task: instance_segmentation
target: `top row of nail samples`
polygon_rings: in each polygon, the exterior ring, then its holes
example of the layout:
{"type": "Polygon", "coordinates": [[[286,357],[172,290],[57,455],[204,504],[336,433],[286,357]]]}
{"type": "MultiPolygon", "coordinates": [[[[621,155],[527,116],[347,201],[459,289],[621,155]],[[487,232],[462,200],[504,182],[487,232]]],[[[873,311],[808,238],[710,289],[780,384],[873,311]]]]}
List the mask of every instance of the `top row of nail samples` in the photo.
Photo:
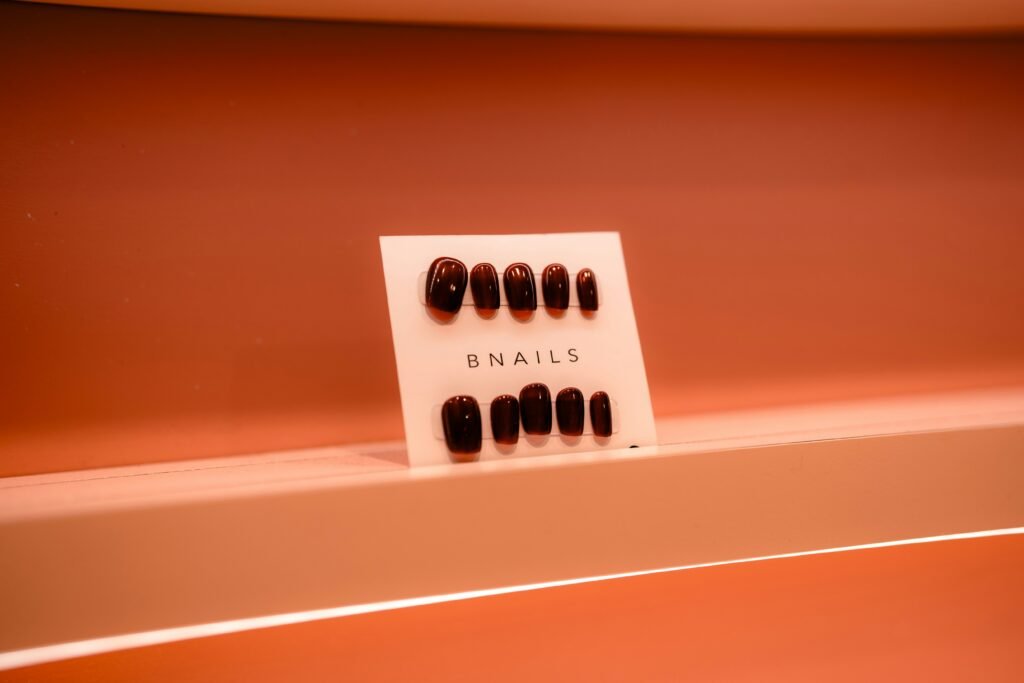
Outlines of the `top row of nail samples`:
{"type": "MultiPolygon", "coordinates": [[[[468,281],[476,311],[482,318],[493,318],[502,304],[497,271],[491,263],[476,264],[470,273],[461,261],[448,257],[441,257],[434,260],[427,271],[425,300],[429,313],[440,322],[450,322],[460,312],[468,281]]],[[[503,278],[506,301],[513,317],[521,321],[530,320],[537,307],[536,279],[530,266],[524,263],[514,263],[505,269],[503,278]]],[[[563,264],[550,264],[542,271],[541,284],[545,309],[552,317],[562,317],[569,307],[570,291],[569,272],[563,264]]],[[[576,275],[576,288],[579,307],[585,317],[592,317],[598,309],[598,293],[595,275],[591,269],[585,267],[576,275]]]]}

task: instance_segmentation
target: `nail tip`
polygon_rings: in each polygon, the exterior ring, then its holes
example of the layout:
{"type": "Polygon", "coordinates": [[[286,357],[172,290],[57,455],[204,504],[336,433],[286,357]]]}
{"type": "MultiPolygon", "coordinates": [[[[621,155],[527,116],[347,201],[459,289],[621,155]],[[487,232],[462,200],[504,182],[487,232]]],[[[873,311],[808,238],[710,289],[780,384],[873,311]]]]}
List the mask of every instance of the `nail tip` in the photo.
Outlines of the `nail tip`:
{"type": "Polygon", "coordinates": [[[523,430],[528,435],[541,436],[550,434],[552,429],[552,404],[550,392],[547,386],[542,383],[534,383],[524,386],[520,393],[519,401],[523,430]]]}
{"type": "Polygon", "coordinates": [[[457,313],[440,310],[428,305],[427,308],[428,313],[433,320],[439,323],[446,324],[451,323],[457,317],[457,313]]]}
{"type": "Polygon", "coordinates": [[[589,405],[592,429],[595,437],[602,438],[607,438],[611,436],[613,431],[613,427],[610,398],[606,392],[602,391],[598,391],[591,396],[589,405]]]}
{"type": "Polygon", "coordinates": [[[583,268],[577,275],[576,281],[577,295],[581,310],[585,312],[594,312],[598,310],[599,306],[599,296],[594,272],[589,268],[583,268]]]}
{"type": "Polygon", "coordinates": [[[492,311],[496,313],[500,306],[500,286],[497,271],[491,263],[480,263],[473,268],[470,274],[470,288],[476,310],[483,317],[493,317],[493,314],[488,316],[484,313],[492,311]]]}
{"type": "Polygon", "coordinates": [[[447,446],[450,453],[450,458],[455,462],[462,462],[476,460],[482,448],[482,424],[479,405],[474,397],[459,394],[448,399],[442,406],[442,425],[447,446]]]}
{"type": "Polygon", "coordinates": [[[556,310],[567,310],[569,302],[569,274],[564,265],[556,263],[545,266],[541,280],[545,306],[549,311],[556,310]]]}
{"type": "Polygon", "coordinates": [[[440,322],[449,322],[460,311],[468,280],[468,272],[465,265],[457,259],[444,256],[435,259],[428,268],[425,289],[425,302],[433,317],[440,322]]]}
{"type": "Polygon", "coordinates": [[[584,429],[585,411],[583,394],[578,388],[570,387],[561,390],[558,394],[556,400],[556,414],[560,433],[565,436],[575,437],[583,434],[584,429]]]}
{"type": "Polygon", "coordinates": [[[519,403],[518,399],[510,395],[501,395],[492,400],[490,413],[493,438],[497,444],[509,446],[517,444],[519,437],[520,418],[519,403]]]}
{"type": "Polygon", "coordinates": [[[527,312],[531,313],[537,309],[537,299],[535,278],[532,270],[528,264],[519,262],[508,265],[503,274],[503,281],[507,304],[517,319],[524,320],[530,319],[516,316],[516,312],[527,312]]]}

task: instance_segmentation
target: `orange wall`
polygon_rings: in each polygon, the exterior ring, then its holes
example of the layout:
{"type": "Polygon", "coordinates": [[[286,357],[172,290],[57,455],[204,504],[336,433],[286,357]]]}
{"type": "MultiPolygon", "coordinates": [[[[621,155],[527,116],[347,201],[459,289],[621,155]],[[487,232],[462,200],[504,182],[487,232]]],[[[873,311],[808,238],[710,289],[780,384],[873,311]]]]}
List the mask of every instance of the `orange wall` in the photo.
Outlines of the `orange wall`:
{"type": "Polygon", "coordinates": [[[1024,381],[1024,59],[1024,40],[758,40],[385,27],[132,13],[0,3],[0,289],[0,475],[401,436],[398,399],[376,238],[381,233],[616,229],[622,232],[657,413],[1024,381]]]}

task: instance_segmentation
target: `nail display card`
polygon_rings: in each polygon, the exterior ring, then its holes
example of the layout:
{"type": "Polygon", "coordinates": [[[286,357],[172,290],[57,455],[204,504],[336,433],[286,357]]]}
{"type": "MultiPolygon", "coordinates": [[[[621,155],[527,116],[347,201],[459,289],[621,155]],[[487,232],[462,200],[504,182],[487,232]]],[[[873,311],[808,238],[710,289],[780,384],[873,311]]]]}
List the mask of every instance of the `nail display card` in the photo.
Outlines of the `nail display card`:
{"type": "Polygon", "coordinates": [[[656,444],[656,435],[650,397],[620,239],[616,232],[516,235],[381,236],[380,241],[410,466],[451,463],[442,425],[442,404],[452,396],[469,395],[479,401],[483,435],[480,461],[656,444]],[[537,308],[529,321],[516,320],[508,309],[505,288],[501,287],[501,308],[489,319],[476,312],[468,285],[462,307],[452,321],[441,324],[427,312],[425,291],[428,267],[438,257],[458,258],[469,272],[476,264],[489,263],[496,268],[500,284],[505,267],[517,262],[527,263],[535,273],[537,308]],[[553,430],[548,436],[528,435],[522,430],[514,447],[494,442],[489,417],[491,399],[504,394],[518,395],[525,385],[539,382],[551,389],[553,430]],[[576,387],[584,394],[584,435],[560,435],[553,403],[560,389],[576,387]],[[570,306],[559,318],[546,311],[540,278],[545,266],[560,263],[569,271],[570,306]],[[589,397],[600,390],[610,395],[612,409],[612,436],[594,436],[589,411],[589,397]],[[596,275],[599,309],[587,318],[579,306],[575,282],[578,271],[589,267],[596,275]]]}

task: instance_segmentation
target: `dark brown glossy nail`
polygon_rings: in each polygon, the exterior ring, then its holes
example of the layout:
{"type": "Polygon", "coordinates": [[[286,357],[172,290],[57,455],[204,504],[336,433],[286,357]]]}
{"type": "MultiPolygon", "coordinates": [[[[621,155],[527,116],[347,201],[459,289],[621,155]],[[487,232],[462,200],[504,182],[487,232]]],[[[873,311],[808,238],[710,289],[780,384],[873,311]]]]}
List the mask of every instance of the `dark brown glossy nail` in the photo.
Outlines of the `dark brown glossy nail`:
{"type": "Polygon", "coordinates": [[[490,411],[491,426],[494,439],[498,444],[513,445],[517,443],[519,436],[519,402],[516,397],[509,395],[502,395],[497,397],[491,402],[490,411]]]}
{"type": "Polygon", "coordinates": [[[552,426],[552,405],[550,392],[547,386],[541,383],[534,383],[526,386],[521,390],[519,400],[523,429],[527,434],[538,435],[550,434],[552,426]]]}
{"type": "Polygon", "coordinates": [[[557,421],[560,434],[568,436],[579,436],[583,434],[585,417],[584,398],[582,393],[579,389],[570,387],[563,389],[558,393],[555,404],[557,421]]]}
{"type": "Polygon", "coordinates": [[[473,267],[470,276],[470,285],[475,308],[483,314],[493,315],[493,312],[498,310],[500,306],[500,287],[497,272],[493,265],[489,263],[481,263],[473,267]]]}
{"type": "Polygon", "coordinates": [[[600,437],[610,437],[612,434],[612,422],[611,403],[608,394],[602,391],[599,391],[594,393],[590,399],[590,411],[591,423],[594,435],[600,437]]]}
{"type": "Polygon", "coordinates": [[[550,311],[559,312],[566,310],[569,304],[570,283],[567,269],[562,264],[551,264],[546,267],[542,274],[542,289],[545,307],[550,311]]]}
{"type": "Polygon", "coordinates": [[[482,433],[480,409],[477,400],[470,396],[455,396],[445,402],[442,409],[442,421],[445,438],[453,462],[469,462],[477,460],[481,447],[482,433]]]}
{"type": "Polygon", "coordinates": [[[467,283],[468,277],[466,266],[455,258],[441,257],[434,260],[428,269],[426,283],[426,304],[431,314],[439,321],[446,322],[454,318],[461,308],[467,283]]]}
{"type": "Polygon", "coordinates": [[[515,263],[505,269],[503,278],[507,303],[514,317],[520,320],[525,320],[530,318],[537,307],[536,286],[534,275],[529,265],[522,263],[515,263]]]}
{"type": "Polygon", "coordinates": [[[598,310],[598,294],[595,275],[591,269],[587,268],[579,272],[576,279],[577,294],[580,307],[583,311],[588,311],[592,312],[598,310]]]}

